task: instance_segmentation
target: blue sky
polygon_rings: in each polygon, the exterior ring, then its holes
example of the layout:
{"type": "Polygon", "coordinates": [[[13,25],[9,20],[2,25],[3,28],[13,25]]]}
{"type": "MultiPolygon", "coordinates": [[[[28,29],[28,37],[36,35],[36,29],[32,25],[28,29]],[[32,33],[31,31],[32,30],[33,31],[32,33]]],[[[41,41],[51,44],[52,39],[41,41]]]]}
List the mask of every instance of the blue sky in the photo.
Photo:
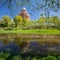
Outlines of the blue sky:
{"type": "MultiPolygon", "coordinates": [[[[11,17],[12,18],[20,13],[22,8],[25,7],[30,15],[31,16],[31,20],[35,20],[39,18],[42,13],[46,13],[42,10],[37,10],[39,11],[33,10],[32,12],[32,6],[28,7],[25,5],[26,6],[17,7],[13,8],[16,10],[11,11],[11,9],[9,10],[6,6],[2,6],[4,7],[0,9],[0,18],[3,16],[7,15],[11,17]],[[17,13],[16,14],[16,12],[17,12],[17,13]]],[[[50,16],[58,16],[60,19],[60,9],[58,12],[50,11],[50,16]]],[[[31,0],[31,2],[36,2],[33,0],[31,0]]],[[[36,7],[35,3],[31,3],[34,4],[36,7]]],[[[35,7],[34,6],[34,8],[35,8],[35,7]]]]}

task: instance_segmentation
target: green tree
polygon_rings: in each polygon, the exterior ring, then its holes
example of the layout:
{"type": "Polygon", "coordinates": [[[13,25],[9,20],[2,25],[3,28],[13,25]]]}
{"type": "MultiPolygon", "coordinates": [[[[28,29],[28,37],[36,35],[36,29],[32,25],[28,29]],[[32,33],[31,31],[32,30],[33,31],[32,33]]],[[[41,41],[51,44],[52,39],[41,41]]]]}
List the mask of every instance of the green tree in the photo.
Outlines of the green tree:
{"type": "Polygon", "coordinates": [[[46,28],[46,22],[47,24],[46,19],[45,17],[40,17],[37,22],[39,23],[37,24],[41,27],[39,28],[46,28]]]}
{"type": "Polygon", "coordinates": [[[25,18],[23,19],[22,20],[22,29],[30,29],[31,25],[31,21],[29,21],[25,18]]]}
{"type": "Polygon", "coordinates": [[[17,27],[21,25],[22,23],[22,17],[20,16],[15,16],[14,18],[15,26],[17,27]]]}
{"type": "Polygon", "coordinates": [[[15,28],[15,22],[13,21],[14,22],[10,22],[8,28],[8,30],[11,30],[15,28]]]}
{"type": "Polygon", "coordinates": [[[55,29],[53,28],[57,29],[60,29],[59,27],[60,25],[60,20],[57,16],[53,16],[48,18],[44,17],[40,17],[37,21],[39,27],[40,26],[42,28],[53,29],[51,28],[55,29]]]}
{"type": "Polygon", "coordinates": [[[11,22],[11,18],[8,16],[3,16],[2,19],[2,25],[3,23],[4,27],[8,27],[10,22],[11,22]]]}
{"type": "Polygon", "coordinates": [[[52,16],[51,18],[50,16],[50,20],[51,26],[52,26],[57,29],[60,29],[59,27],[60,25],[60,19],[56,16],[52,16]]]}

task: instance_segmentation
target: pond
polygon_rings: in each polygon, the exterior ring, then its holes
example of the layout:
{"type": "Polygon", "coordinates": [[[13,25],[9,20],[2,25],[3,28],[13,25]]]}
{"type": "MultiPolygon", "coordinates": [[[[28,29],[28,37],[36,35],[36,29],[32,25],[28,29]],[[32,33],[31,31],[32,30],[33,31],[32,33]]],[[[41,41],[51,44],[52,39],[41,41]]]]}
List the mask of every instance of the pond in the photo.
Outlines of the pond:
{"type": "Polygon", "coordinates": [[[16,54],[16,55],[20,54],[24,54],[24,56],[35,55],[39,55],[43,56],[50,55],[60,55],[60,35],[27,35],[13,34],[0,34],[0,52],[8,52],[14,55],[16,54]],[[34,39],[34,37],[35,37],[35,38],[34,39]]]}

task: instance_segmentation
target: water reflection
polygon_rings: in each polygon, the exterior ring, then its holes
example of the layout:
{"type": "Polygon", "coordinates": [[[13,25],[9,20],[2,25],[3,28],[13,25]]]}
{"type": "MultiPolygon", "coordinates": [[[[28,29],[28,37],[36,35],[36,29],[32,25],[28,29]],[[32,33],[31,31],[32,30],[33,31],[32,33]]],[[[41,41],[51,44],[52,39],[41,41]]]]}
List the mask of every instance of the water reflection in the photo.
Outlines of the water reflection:
{"type": "MultiPolygon", "coordinates": [[[[49,55],[47,54],[56,55],[60,55],[60,35],[40,35],[39,38],[34,37],[36,38],[31,38],[30,39],[31,35],[30,37],[27,35],[28,38],[26,38],[26,36],[24,36],[18,35],[20,34],[14,35],[9,35],[3,34],[1,35],[0,36],[0,52],[8,52],[12,54],[20,54],[21,52],[25,54],[25,53],[28,54],[26,53],[31,54],[36,54],[49,55]]],[[[36,36],[36,35],[35,34],[35,36],[36,36]]]]}

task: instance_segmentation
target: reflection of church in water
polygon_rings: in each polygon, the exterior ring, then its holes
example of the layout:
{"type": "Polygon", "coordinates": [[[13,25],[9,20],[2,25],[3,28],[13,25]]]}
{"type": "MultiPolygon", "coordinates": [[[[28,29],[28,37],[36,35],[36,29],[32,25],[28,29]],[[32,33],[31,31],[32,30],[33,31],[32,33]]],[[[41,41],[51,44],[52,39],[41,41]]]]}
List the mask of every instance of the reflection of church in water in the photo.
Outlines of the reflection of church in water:
{"type": "Polygon", "coordinates": [[[26,20],[30,21],[30,16],[27,11],[26,8],[23,8],[20,14],[18,15],[22,17],[22,18],[26,18],[26,20]]]}

